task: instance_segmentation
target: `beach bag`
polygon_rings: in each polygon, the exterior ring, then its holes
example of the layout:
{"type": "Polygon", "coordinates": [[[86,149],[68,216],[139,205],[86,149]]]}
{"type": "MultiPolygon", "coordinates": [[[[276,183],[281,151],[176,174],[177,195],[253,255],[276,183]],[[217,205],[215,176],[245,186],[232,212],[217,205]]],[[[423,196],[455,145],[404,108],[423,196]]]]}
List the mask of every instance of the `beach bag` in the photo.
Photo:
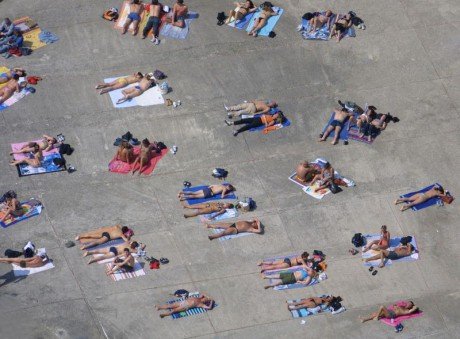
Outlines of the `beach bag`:
{"type": "Polygon", "coordinates": [[[17,57],[23,56],[22,55],[22,53],[20,48],[16,47],[12,47],[8,49],[8,53],[11,55],[13,55],[17,57]]]}
{"type": "Polygon", "coordinates": [[[9,249],[6,249],[4,253],[5,257],[10,258],[16,258],[22,255],[23,253],[21,252],[9,249]]]}
{"type": "Polygon", "coordinates": [[[332,299],[334,300],[329,304],[330,308],[332,308],[333,311],[338,311],[341,307],[342,309],[342,305],[341,302],[336,299],[332,299]]]}
{"type": "Polygon", "coordinates": [[[117,8],[111,8],[103,13],[102,18],[109,21],[116,21],[118,18],[119,17],[118,10],[117,8]]]}
{"type": "Polygon", "coordinates": [[[362,234],[360,233],[356,233],[353,237],[351,241],[353,245],[357,248],[364,246],[365,240],[362,234]]]}
{"type": "Polygon", "coordinates": [[[338,193],[342,190],[341,189],[338,185],[333,182],[329,185],[331,186],[329,187],[331,192],[334,194],[338,193]]]}
{"type": "Polygon", "coordinates": [[[32,53],[32,49],[27,47],[20,47],[21,55],[22,55],[26,56],[31,54],[32,53]]]}
{"type": "Polygon", "coordinates": [[[160,263],[157,259],[153,259],[151,260],[149,265],[150,269],[159,269],[160,267],[160,263]]]}
{"type": "Polygon", "coordinates": [[[218,178],[221,179],[227,177],[228,173],[229,172],[224,169],[220,168],[215,168],[212,173],[212,175],[214,178],[218,178]]]}
{"type": "Polygon", "coordinates": [[[225,13],[223,12],[219,12],[217,15],[217,25],[221,26],[222,25],[223,25],[226,18],[225,13]]]}
{"type": "Polygon", "coordinates": [[[153,73],[153,77],[157,80],[162,80],[166,78],[166,76],[163,72],[159,70],[155,70],[153,73]]]}
{"type": "Polygon", "coordinates": [[[187,298],[189,295],[189,291],[188,291],[184,289],[179,289],[174,292],[174,296],[183,298],[187,298]]]}
{"type": "Polygon", "coordinates": [[[59,153],[62,154],[71,155],[73,153],[74,149],[68,144],[61,144],[59,147],[59,153]]]}

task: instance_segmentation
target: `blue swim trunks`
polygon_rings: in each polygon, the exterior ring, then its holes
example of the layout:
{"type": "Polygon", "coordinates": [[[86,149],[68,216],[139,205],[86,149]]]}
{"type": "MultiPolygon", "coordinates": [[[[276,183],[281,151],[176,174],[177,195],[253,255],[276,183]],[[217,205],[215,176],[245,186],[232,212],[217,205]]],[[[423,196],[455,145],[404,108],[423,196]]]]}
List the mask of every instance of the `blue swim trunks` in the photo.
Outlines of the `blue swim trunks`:
{"type": "Polygon", "coordinates": [[[134,12],[130,12],[132,13],[129,13],[128,18],[129,19],[133,21],[140,21],[141,19],[139,14],[134,12]]]}

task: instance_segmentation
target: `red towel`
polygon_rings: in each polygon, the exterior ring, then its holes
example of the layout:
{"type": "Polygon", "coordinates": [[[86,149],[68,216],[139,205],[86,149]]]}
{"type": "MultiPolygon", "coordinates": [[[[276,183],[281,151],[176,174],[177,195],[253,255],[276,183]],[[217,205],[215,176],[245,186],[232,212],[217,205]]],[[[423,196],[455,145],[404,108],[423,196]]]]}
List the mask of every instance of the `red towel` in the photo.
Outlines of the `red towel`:
{"type": "MultiPolygon", "coordinates": [[[[132,168],[132,164],[125,163],[119,160],[113,159],[109,164],[109,171],[122,174],[126,174],[130,172],[132,168]]],[[[153,171],[157,164],[168,151],[168,148],[162,150],[160,154],[155,155],[151,160],[150,163],[142,172],[143,175],[150,175],[153,171]]],[[[138,155],[140,152],[140,147],[134,147],[133,150],[135,155],[138,155]]],[[[136,164],[136,168],[140,167],[136,164]]]]}

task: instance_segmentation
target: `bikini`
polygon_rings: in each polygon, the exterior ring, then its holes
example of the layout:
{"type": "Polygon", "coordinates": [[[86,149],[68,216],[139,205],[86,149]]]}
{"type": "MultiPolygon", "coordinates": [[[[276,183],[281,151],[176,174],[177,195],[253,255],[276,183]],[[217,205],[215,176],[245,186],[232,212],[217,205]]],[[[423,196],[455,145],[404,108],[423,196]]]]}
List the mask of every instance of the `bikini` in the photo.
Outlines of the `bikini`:
{"type": "Polygon", "coordinates": [[[237,228],[236,223],[234,223],[230,225],[229,228],[234,228],[236,230],[236,234],[240,233],[239,232],[237,228]]]}

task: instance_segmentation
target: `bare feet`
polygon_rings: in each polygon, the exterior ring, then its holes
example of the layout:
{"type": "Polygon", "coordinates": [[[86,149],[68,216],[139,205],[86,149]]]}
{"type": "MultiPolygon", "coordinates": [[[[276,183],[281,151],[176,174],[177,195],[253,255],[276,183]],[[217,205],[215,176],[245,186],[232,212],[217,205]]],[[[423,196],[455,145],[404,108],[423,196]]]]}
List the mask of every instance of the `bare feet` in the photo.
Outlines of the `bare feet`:
{"type": "Polygon", "coordinates": [[[409,208],[407,206],[403,206],[399,209],[402,211],[404,211],[409,208]]]}
{"type": "Polygon", "coordinates": [[[339,142],[337,140],[333,140],[331,143],[333,145],[335,145],[339,142]]]}
{"type": "Polygon", "coordinates": [[[75,238],[76,241],[79,241],[80,239],[79,235],[78,237],[77,235],[75,238]]]}
{"type": "Polygon", "coordinates": [[[270,286],[264,286],[264,289],[268,289],[272,287],[270,286]]]}
{"type": "Polygon", "coordinates": [[[209,241],[210,240],[213,240],[213,237],[212,236],[208,236],[209,241]]]}
{"type": "Polygon", "coordinates": [[[210,223],[205,223],[206,228],[212,228],[212,225],[208,224],[210,223]]]}
{"type": "Polygon", "coordinates": [[[85,251],[82,256],[83,257],[85,257],[89,255],[88,251],[85,251]]]}
{"type": "Polygon", "coordinates": [[[402,202],[398,200],[400,199],[396,199],[394,202],[395,206],[396,205],[400,203],[402,202]]]}
{"type": "Polygon", "coordinates": [[[382,264],[378,264],[380,265],[377,267],[382,268],[385,266],[384,263],[380,263],[382,264]]]}
{"type": "Polygon", "coordinates": [[[319,141],[317,142],[323,142],[326,140],[322,138],[321,138],[317,140],[319,141]]]}
{"type": "Polygon", "coordinates": [[[81,250],[85,250],[86,249],[85,246],[81,246],[80,248],[81,250]]]}

